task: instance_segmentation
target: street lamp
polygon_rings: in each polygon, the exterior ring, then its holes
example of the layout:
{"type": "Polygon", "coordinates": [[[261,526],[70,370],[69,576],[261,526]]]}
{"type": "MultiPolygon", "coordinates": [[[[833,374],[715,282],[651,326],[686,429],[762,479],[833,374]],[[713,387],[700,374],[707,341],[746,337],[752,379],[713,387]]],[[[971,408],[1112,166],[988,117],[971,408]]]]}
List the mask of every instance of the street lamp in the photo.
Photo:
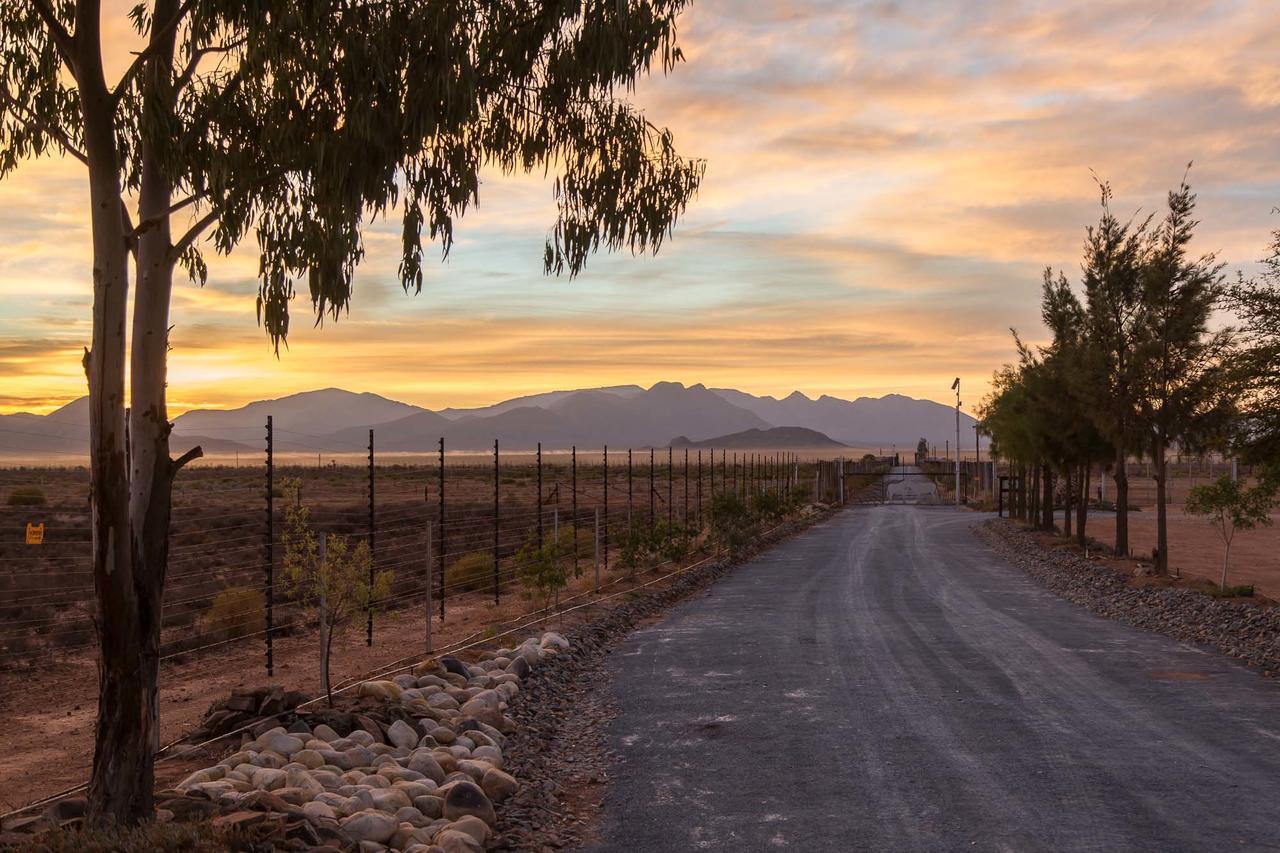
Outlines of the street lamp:
{"type": "Polygon", "coordinates": [[[960,491],[961,486],[960,469],[960,407],[961,403],[960,396],[960,378],[956,377],[950,389],[956,392],[956,407],[955,411],[956,419],[955,466],[955,503],[959,508],[961,498],[960,491]]]}

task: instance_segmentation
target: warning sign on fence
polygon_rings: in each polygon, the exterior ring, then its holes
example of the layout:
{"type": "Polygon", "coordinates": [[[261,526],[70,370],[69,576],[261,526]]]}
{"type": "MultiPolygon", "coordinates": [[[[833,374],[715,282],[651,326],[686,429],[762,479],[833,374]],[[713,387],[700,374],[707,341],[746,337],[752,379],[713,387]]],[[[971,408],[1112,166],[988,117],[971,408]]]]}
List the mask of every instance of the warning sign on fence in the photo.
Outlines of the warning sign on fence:
{"type": "Polygon", "coordinates": [[[43,522],[39,524],[29,523],[26,526],[26,544],[31,545],[42,545],[45,529],[45,525],[43,522]]]}

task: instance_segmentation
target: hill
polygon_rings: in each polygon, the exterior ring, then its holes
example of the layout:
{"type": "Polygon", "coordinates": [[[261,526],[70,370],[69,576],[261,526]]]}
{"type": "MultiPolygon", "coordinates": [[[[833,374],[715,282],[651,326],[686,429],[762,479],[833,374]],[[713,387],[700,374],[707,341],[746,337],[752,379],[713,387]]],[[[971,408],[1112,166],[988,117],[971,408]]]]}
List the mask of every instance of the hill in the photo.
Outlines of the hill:
{"type": "Polygon", "coordinates": [[[849,447],[820,432],[801,427],[776,427],[769,429],[752,429],[708,439],[694,441],[682,435],[671,441],[669,446],[676,448],[703,449],[707,448],[724,449],[836,449],[849,447]]]}

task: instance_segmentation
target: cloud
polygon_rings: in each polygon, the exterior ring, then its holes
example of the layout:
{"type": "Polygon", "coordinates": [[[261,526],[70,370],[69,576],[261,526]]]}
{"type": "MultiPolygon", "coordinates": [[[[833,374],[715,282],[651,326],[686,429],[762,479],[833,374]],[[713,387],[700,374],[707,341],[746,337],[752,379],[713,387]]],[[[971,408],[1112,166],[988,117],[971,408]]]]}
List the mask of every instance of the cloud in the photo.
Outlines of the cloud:
{"type": "MultiPolygon", "coordinates": [[[[984,387],[993,368],[1011,356],[1007,327],[1037,338],[1039,270],[1050,264],[1075,277],[1085,226],[1098,215],[1091,169],[1115,185],[1119,210],[1156,211],[1191,159],[1203,225],[1197,244],[1247,272],[1264,250],[1280,191],[1280,68],[1272,60],[1280,23],[1268,0],[1094,0],[1069,4],[1049,0],[767,0],[697,0],[679,23],[687,63],[642,82],[633,97],[654,122],[671,127],[681,151],[708,159],[707,179],[697,201],[659,257],[596,256],[576,282],[541,276],[541,249],[555,209],[543,176],[484,174],[479,206],[457,225],[458,242],[447,262],[427,265],[424,293],[405,297],[396,278],[400,237],[395,216],[370,225],[350,315],[313,329],[306,299],[297,301],[290,347],[276,360],[254,318],[257,264],[252,245],[210,263],[211,281],[203,291],[179,281],[174,296],[173,406],[224,405],[324,384],[368,388],[429,405],[466,405],[553,387],[680,379],[783,395],[794,388],[842,394],[901,392],[943,399],[957,371],[968,389],[984,387]]],[[[87,336],[89,262],[79,164],[49,160],[24,166],[0,184],[0,411],[70,399],[84,387],[77,359],[87,336]]],[[[135,40],[119,22],[125,1],[106,8],[121,53],[108,59],[118,71],[135,40]]]]}

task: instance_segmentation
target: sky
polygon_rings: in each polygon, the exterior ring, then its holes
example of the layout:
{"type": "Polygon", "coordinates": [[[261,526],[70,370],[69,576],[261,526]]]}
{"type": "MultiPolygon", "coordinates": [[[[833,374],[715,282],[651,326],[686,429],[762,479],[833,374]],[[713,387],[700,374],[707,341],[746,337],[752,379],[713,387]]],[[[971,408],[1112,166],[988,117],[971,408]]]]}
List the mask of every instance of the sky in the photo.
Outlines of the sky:
{"type": "MultiPolygon", "coordinates": [[[[794,391],[850,397],[896,393],[954,403],[950,383],[960,375],[967,410],[985,393],[993,370],[1012,357],[1010,327],[1037,341],[1040,272],[1050,265],[1077,281],[1084,228],[1098,216],[1095,174],[1113,184],[1118,212],[1157,211],[1190,162],[1202,220],[1196,250],[1217,252],[1232,272],[1253,273],[1280,219],[1280,64],[1274,60],[1280,25],[1272,0],[971,0],[695,0],[678,27],[687,62],[643,81],[631,98],[654,123],[671,128],[682,153],[708,161],[701,192],[657,258],[601,254],[574,280],[543,277],[540,253],[554,215],[550,183],[537,176],[486,174],[478,207],[459,223],[449,260],[427,266],[423,293],[407,297],[397,283],[397,220],[370,225],[350,315],[313,329],[299,300],[287,350],[275,357],[254,313],[257,260],[252,243],[228,258],[210,257],[210,280],[203,290],[181,279],[175,292],[169,389],[171,415],[196,407],[226,407],[328,385],[373,392],[428,407],[472,406],[551,389],[672,380],[781,396],[794,391]]],[[[0,412],[48,411],[86,392],[80,358],[88,341],[91,298],[85,179],[78,162],[48,159],[26,163],[0,183],[0,412]]],[[[127,57],[125,1],[104,2],[117,66],[127,57]]]]}

